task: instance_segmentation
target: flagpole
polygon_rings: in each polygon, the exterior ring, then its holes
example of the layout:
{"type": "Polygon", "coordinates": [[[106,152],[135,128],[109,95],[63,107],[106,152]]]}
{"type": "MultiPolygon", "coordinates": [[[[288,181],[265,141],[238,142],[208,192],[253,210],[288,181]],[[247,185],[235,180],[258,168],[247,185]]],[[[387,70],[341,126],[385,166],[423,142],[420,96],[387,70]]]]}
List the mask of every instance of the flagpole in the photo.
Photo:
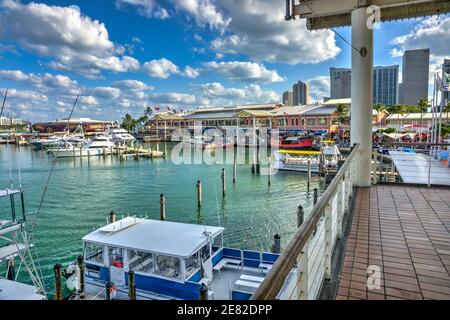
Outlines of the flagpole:
{"type": "MultiPolygon", "coordinates": [[[[438,142],[441,143],[442,143],[442,135],[441,137],[442,129],[442,113],[444,97],[444,90],[442,90],[441,93],[440,114],[439,119],[439,127],[438,142]]],[[[441,150],[441,146],[438,146],[438,152],[442,151],[441,150]]]]}
{"type": "MultiPolygon", "coordinates": [[[[434,75],[433,92],[433,96],[431,112],[432,112],[432,119],[430,131],[429,136],[429,140],[430,144],[433,143],[434,139],[434,115],[435,103],[436,87],[436,83],[437,79],[436,78],[436,74],[434,75]]],[[[433,148],[433,146],[430,146],[430,153],[433,148]]]]}

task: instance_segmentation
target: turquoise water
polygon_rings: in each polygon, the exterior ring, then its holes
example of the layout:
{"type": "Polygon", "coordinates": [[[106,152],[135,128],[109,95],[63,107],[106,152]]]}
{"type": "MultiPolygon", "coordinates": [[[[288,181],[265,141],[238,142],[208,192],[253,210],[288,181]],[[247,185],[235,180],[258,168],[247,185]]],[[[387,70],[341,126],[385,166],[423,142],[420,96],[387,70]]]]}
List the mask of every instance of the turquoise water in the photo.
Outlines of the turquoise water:
{"type": "MultiPolygon", "coordinates": [[[[270,188],[267,175],[252,175],[249,164],[237,165],[237,184],[232,183],[232,165],[204,165],[174,164],[170,155],[174,143],[160,143],[159,147],[169,155],[164,159],[145,160],[135,161],[131,159],[122,162],[111,156],[87,159],[59,159],[56,163],[37,223],[35,231],[35,240],[46,285],[50,292],[53,288],[53,264],[60,263],[66,265],[71,262],[82,252],[81,237],[105,223],[111,210],[115,210],[118,216],[135,215],[159,219],[159,194],[164,193],[166,197],[166,217],[171,221],[216,225],[220,224],[225,227],[224,245],[248,249],[270,250],[274,234],[279,233],[284,247],[296,230],[296,211],[300,203],[308,213],[312,203],[312,193],[307,193],[306,174],[291,172],[279,172],[272,176],[270,188]],[[198,179],[202,180],[203,192],[203,207],[198,211],[195,185],[198,179]],[[223,166],[226,170],[227,180],[227,192],[225,198],[222,197],[220,173],[223,166]]],[[[15,186],[19,184],[18,168],[20,164],[27,213],[37,210],[53,159],[51,155],[25,147],[0,145],[0,190],[9,187],[9,169],[11,165],[15,186]]],[[[0,207],[0,219],[9,213],[9,202],[1,198],[0,207]]],[[[322,189],[322,183],[317,176],[313,176],[311,187],[322,189]]],[[[243,152],[247,153],[256,152],[251,149],[243,152]]]]}

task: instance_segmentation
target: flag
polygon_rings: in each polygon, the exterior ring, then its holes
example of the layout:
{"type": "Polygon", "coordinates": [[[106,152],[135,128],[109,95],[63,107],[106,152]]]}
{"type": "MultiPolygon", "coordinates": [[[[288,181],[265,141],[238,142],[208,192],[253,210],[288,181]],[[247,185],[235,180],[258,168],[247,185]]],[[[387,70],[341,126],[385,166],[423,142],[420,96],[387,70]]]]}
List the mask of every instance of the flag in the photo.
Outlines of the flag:
{"type": "Polygon", "coordinates": [[[168,106],[167,105],[167,110],[171,110],[172,109],[168,106]]]}
{"type": "Polygon", "coordinates": [[[160,107],[155,107],[155,110],[158,111],[160,110],[160,107]]]}
{"type": "Polygon", "coordinates": [[[443,77],[442,82],[443,91],[450,91],[450,74],[446,73],[443,73],[443,77]]]}

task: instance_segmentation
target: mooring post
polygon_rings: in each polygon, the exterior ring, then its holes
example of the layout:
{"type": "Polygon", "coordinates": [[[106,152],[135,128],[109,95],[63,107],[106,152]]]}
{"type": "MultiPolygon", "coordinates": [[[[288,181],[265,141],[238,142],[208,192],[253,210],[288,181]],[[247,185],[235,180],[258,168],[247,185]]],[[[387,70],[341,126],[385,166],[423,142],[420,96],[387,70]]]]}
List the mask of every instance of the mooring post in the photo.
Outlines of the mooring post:
{"type": "Polygon", "coordinates": [[[6,261],[7,269],[7,280],[15,281],[15,270],[14,261],[14,257],[11,258],[6,261]]]}
{"type": "Polygon", "coordinates": [[[110,223],[112,223],[116,222],[116,215],[114,211],[111,211],[110,214],[110,223]]]}
{"type": "Polygon", "coordinates": [[[208,288],[205,284],[202,284],[201,288],[200,286],[200,300],[208,300],[208,288]]]}
{"type": "Polygon", "coordinates": [[[106,290],[106,300],[111,300],[115,299],[115,290],[116,290],[114,282],[108,281],[105,286],[106,290]]]}
{"type": "Polygon", "coordinates": [[[75,157],[75,146],[72,147],[73,151],[72,149],[73,153],[73,157],[75,157]]]}
{"type": "Polygon", "coordinates": [[[255,163],[253,163],[251,167],[251,170],[252,174],[255,174],[256,168],[255,167],[255,163]]]}
{"type": "Polygon", "coordinates": [[[78,291],[80,295],[84,295],[85,289],[84,267],[84,265],[83,256],[81,255],[80,254],[77,258],[77,264],[79,272],[79,289],[78,291]]]}
{"type": "Polygon", "coordinates": [[[200,180],[198,180],[197,183],[196,187],[197,189],[198,206],[199,209],[202,205],[202,185],[200,180]]]}
{"type": "Polygon", "coordinates": [[[237,154],[234,155],[233,171],[233,183],[236,183],[237,169],[237,154]]]}
{"type": "Polygon", "coordinates": [[[309,158],[308,162],[307,175],[308,175],[307,180],[307,188],[308,192],[310,190],[311,174],[311,161],[309,158]]]}
{"type": "Polygon", "coordinates": [[[164,194],[160,194],[160,219],[161,221],[165,221],[166,219],[166,209],[165,207],[166,203],[164,194]]]}
{"type": "Polygon", "coordinates": [[[316,188],[314,188],[313,195],[313,204],[315,205],[317,203],[318,199],[318,189],[316,188]]]}
{"type": "Polygon", "coordinates": [[[279,234],[275,234],[274,238],[274,242],[272,248],[272,252],[275,253],[281,253],[281,236],[279,234]]]}
{"type": "Polygon", "coordinates": [[[222,168],[221,179],[222,177],[222,186],[223,196],[225,196],[226,192],[226,175],[225,170],[226,169],[222,168]]]}
{"type": "Polygon", "coordinates": [[[130,300],[136,300],[136,295],[135,278],[135,274],[133,270],[130,270],[128,273],[128,288],[129,290],[128,295],[130,300]]]}
{"type": "Polygon", "coordinates": [[[62,300],[62,275],[61,268],[62,268],[61,264],[55,264],[54,267],[54,299],[57,300],[62,300]]]}
{"type": "Polygon", "coordinates": [[[268,167],[268,186],[271,186],[271,159],[269,156],[268,167]]]}
{"type": "Polygon", "coordinates": [[[304,210],[302,206],[303,205],[299,205],[298,207],[297,214],[297,227],[299,228],[302,224],[304,220],[304,210]]]}
{"type": "Polygon", "coordinates": [[[82,159],[82,149],[80,146],[79,153],[80,159],[82,159]]]}

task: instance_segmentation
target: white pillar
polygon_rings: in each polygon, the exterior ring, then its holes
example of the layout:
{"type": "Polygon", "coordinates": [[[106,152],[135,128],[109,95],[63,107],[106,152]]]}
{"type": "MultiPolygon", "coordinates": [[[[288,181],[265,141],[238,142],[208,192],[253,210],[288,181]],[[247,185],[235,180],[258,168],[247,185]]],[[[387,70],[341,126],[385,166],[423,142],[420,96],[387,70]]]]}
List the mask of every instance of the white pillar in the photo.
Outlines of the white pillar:
{"type": "Polygon", "coordinates": [[[355,49],[352,49],[351,100],[351,144],[358,143],[361,145],[356,186],[370,186],[371,176],[372,129],[373,65],[373,30],[367,27],[367,23],[369,16],[367,12],[367,7],[354,9],[351,14],[352,32],[352,45],[355,49]],[[356,49],[361,50],[359,53],[356,49]]]}

